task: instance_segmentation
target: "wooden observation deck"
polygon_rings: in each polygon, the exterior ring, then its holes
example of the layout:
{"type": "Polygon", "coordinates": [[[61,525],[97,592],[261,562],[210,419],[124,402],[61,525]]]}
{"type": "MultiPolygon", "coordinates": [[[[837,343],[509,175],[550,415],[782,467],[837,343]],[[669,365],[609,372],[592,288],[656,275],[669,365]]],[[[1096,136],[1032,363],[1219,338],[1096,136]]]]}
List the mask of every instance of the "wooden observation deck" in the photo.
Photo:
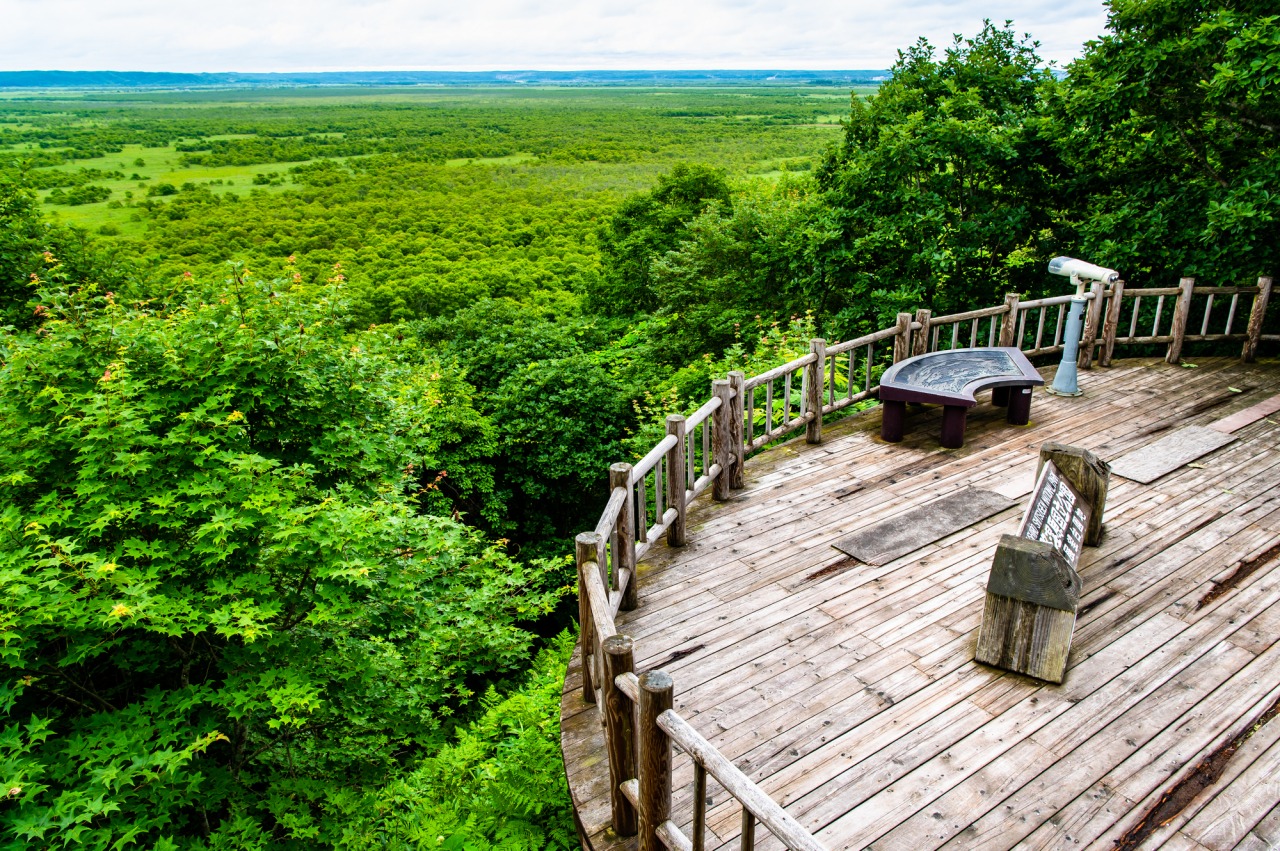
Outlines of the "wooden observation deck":
{"type": "MultiPolygon", "coordinates": [[[[1280,361],[1190,357],[1182,365],[1137,358],[1081,373],[1078,399],[1037,394],[1028,427],[1009,426],[1001,409],[982,404],[970,413],[966,446],[954,451],[938,447],[938,409],[912,410],[910,431],[899,445],[880,441],[878,408],[825,425],[820,444],[798,438],[769,448],[745,464],[744,486],[721,501],[690,502],[684,546],[651,543],[639,565],[637,606],[616,605],[629,589],[614,590],[615,630],[632,638],[635,672],[661,669],[675,681],[673,711],[819,843],[830,849],[1141,847],[1175,849],[1280,848],[1280,673],[1280,413],[1280,361]],[[1187,426],[1217,427],[1235,440],[1146,484],[1112,475],[1103,542],[1080,557],[1083,592],[1065,683],[1052,685],[973,662],[986,579],[1000,535],[1017,527],[1045,440],[1082,446],[1109,461],[1187,426]],[[832,547],[842,537],[965,488],[982,488],[1015,500],[1007,510],[880,565],[859,562],[832,547]]],[[[637,838],[617,836],[603,714],[584,701],[582,654],[569,664],[562,704],[562,745],[584,845],[595,850],[641,847],[637,838]]],[[[744,824],[742,795],[724,790],[706,759],[698,769],[675,736],[667,825],[659,837],[667,847],[694,847],[696,800],[705,800],[704,847],[739,847],[744,824]]],[[[757,848],[783,847],[767,830],[754,840],[757,848]]]]}

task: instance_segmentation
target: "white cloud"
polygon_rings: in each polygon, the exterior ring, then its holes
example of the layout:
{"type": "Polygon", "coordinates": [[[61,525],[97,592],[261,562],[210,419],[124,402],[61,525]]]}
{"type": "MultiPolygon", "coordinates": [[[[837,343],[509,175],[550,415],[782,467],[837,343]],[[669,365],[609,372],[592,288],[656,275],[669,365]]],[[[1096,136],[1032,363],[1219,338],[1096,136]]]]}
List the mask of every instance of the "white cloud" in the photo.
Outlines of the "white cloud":
{"type": "Polygon", "coordinates": [[[594,0],[372,0],[309,0],[195,2],[188,0],[0,0],[0,69],[266,71],[390,69],[785,68],[824,69],[884,68],[921,34],[938,46],[949,43],[952,33],[974,34],[986,17],[998,22],[1011,17],[1018,32],[1029,32],[1042,43],[1041,56],[1063,64],[1079,54],[1083,42],[1102,33],[1106,11],[1098,0],[1060,0],[997,4],[973,1],[893,0],[873,4],[864,0],[594,0]]]}

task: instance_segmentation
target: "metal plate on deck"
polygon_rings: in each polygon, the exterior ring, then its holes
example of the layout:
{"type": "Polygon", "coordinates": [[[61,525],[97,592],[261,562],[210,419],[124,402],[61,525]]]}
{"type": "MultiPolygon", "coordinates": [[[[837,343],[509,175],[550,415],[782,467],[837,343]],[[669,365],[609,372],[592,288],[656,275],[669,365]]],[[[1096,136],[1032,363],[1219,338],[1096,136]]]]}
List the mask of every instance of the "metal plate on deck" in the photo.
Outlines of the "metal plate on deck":
{"type": "Polygon", "coordinates": [[[1016,505],[1016,501],[991,491],[972,488],[965,488],[950,495],[864,528],[834,543],[835,548],[867,564],[882,565],[1016,505]]]}
{"type": "Polygon", "coordinates": [[[1233,435],[1198,426],[1186,426],[1154,442],[1125,454],[1110,462],[1112,473],[1140,483],[1147,484],[1235,440],[1233,435]]]}

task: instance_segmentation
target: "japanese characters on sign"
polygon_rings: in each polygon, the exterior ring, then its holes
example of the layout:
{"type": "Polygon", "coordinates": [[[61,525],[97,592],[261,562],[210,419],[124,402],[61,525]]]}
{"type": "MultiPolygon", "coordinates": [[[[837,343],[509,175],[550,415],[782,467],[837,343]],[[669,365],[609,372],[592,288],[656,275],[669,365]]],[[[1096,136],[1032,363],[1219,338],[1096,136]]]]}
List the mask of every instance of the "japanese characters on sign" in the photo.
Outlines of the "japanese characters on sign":
{"type": "Polygon", "coordinates": [[[1089,517],[1089,506],[1062,476],[1052,462],[1045,462],[1019,532],[1021,537],[1046,543],[1056,548],[1073,567],[1078,561],[1089,517]]]}

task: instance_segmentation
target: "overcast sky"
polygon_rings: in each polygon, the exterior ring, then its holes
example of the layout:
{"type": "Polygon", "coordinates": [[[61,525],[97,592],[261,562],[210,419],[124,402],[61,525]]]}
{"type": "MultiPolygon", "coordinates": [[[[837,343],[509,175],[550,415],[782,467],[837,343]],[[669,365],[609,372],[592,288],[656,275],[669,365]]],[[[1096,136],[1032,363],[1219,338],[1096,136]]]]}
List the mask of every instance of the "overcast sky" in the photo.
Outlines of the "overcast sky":
{"type": "Polygon", "coordinates": [[[953,33],[974,34],[985,18],[1014,21],[1015,28],[1041,41],[1040,56],[1063,65],[1078,56],[1085,41],[1103,32],[1106,15],[1101,0],[882,0],[438,0],[4,0],[0,0],[0,70],[240,71],[594,69],[875,69],[891,66],[897,51],[923,35],[936,45],[948,44],[953,33]]]}

